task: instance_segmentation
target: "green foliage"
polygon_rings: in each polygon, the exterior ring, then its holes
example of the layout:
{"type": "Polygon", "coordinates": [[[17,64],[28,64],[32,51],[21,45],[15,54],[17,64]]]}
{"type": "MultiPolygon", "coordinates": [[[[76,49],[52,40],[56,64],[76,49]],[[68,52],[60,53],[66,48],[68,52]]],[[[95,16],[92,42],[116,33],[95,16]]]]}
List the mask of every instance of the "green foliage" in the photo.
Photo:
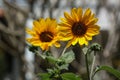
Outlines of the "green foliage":
{"type": "Polygon", "coordinates": [[[51,55],[47,55],[49,54],[48,51],[46,55],[46,53],[41,55],[42,58],[45,59],[50,63],[54,65],[53,68],[47,69],[48,72],[46,73],[41,73],[37,76],[40,76],[41,80],[80,80],[80,78],[74,74],[72,73],[68,73],[64,74],[66,73],[62,74],[61,71],[64,70],[68,70],[68,67],[71,62],[75,59],[75,55],[74,55],[73,51],[69,51],[69,52],[64,53],[64,55],[60,56],[62,57],[56,58],[55,57],[51,55]],[[71,77],[68,77],[69,76],[71,77]]]}
{"type": "Polygon", "coordinates": [[[49,74],[49,73],[41,73],[37,75],[40,77],[41,80],[82,80],[80,76],[77,75],[72,73],[64,73],[57,76],[57,74],[56,74],[56,77],[55,76],[54,77],[52,77],[53,75],[49,74]],[[59,76],[59,77],[58,76],[59,76]],[[58,77],[58,78],[57,77],[58,77]]]}
{"type": "MultiPolygon", "coordinates": [[[[73,51],[72,50],[65,53],[58,58],[56,58],[48,51],[44,51],[41,55],[38,51],[38,47],[31,46],[30,45],[29,50],[35,53],[41,57],[42,59],[47,60],[51,65],[52,63],[52,68],[47,69],[47,73],[39,73],[38,76],[39,76],[41,80],[82,80],[81,77],[73,73],[65,73],[61,72],[64,70],[68,70],[69,64],[75,59],[75,55],[73,51]]],[[[90,54],[93,53],[95,54],[91,55],[91,58],[95,57],[93,58],[96,59],[95,58],[96,53],[94,53],[101,50],[101,46],[97,43],[95,43],[90,46],[88,47],[85,47],[82,49],[84,54],[86,57],[86,67],[88,71],[87,72],[88,78],[89,80],[93,80],[94,77],[96,73],[102,70],[104,70],[112,74],[118,78],[119,80],[120,78],[120,72],[110,67],[106,66],[102,66],[98,67],[94,70],[94,62],[95,60],[92,62],[92,64],[89,64],[89,61],[91,61],[87,58],[90,58],[90,54]],[[91,65],[91,69],[89,66],[91,65]],[[90,69],[90,74],[89,72],[90,69]]]]}
{"type": "Polygon", "coordinates": [[[52,56],[46,56],[46,59],[51,63],[56,64],[54,63],[58,62],[58,59],[52,56]]]}
{"type": "Polygon", "coordinates": [[[39,73],[38,76],[39,76],[41,80],[53,80],[51,79],[50,78],[50,74],[48,73],[39,73]]]}
{"type": "Polygon", "coordinates": [[[68,51],[70,52],[67,52],[58,59],[57,65],[60,70],[64,69],[68,70],[69,63],[70,63],[75,59],[75,55],[74,55],[73,51],[68,51]]]}
{"type": "Polygon", "coordinates": [[[62,75],[61,73],[62,79],[63,80],[83,80],[80,78],[81,77],[77,75],[72,73],[63,73],[62,75]]]}
{"type": "Polygon", "coordinates": [[[75,58],[75,56],[72,50],[68,52],[67,52],[63,55],[60,57],[60,61],[61,60],[65,61],[65,63],[71,63],[75,58]]]}
{"type": "Polygon", "coordinates": [[[115,69],[108,66],[99,66],[101,67],[97,67],[95,71],[94,75],[99,71],[104,70],[112,74],[118,78],[119,80],[120,78],[120,71],[118,71],[115,69]]]}
{"type": "MultiPolygon", "coordinates": [[[[68,51],[70,52],[67,52],[59,58],[55,58],[55,57],[51,55],[47,56],[44,55],[44,56],[48,62],[49,62],[55,65],[58,69],[63,70],[61,69],[66,69],[67,71],[69,64],[70,63],[75,59],[75,55],[74,55],[73,51],[68,51]]],[[[42,54],[42,56],[43,56],[43,55],[42,54]]]]}

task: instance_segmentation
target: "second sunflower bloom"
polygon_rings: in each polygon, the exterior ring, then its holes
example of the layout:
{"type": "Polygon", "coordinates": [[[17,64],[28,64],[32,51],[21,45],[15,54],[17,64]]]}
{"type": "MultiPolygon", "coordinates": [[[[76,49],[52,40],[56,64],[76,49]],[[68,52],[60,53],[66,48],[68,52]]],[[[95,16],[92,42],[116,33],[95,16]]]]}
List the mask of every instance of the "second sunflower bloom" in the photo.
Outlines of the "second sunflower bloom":
{"type": "Polygon", "coordinates": [[[82,8],[74,8],[71,10],[71,14],[70,14],[66,12],[64,14],[65,18],[61,18],[61,22],[62,21],[59,25],[59,28],[61,32],[62,40],[66,41],[69,40],[67,47],[71,46],[69,45],[74,45],[78,43],[81,45],[88,45],[88,41],[91,40],[92,40],[92,36],[94,36],[98,34],[99,34],[99,26],[97,25],[96,24],[98,20],[95,16],[91,11],[89,8],[84,12],[84,15],[83,12],[82,8]]]}

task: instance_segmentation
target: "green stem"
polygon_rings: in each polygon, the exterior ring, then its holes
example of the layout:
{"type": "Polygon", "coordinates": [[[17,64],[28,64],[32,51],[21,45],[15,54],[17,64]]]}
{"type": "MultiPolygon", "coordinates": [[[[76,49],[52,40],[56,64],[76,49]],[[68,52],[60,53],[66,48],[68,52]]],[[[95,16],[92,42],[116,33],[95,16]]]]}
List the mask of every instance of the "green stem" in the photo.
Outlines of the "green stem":
{"type": "Polygon", "coordinates": [[[88,61],[87,54],[85,54],[85,60],[86,64],[87,74],[88,80],[90,80],[89,70],[89,66],[88,61]]]}
{"type": "Polygon", "coordinates": [[[41,53],[39,51],[35,51],[35,53],[38,57],[39,56],[44,59],[42,55],[43,55],[43,53],[47,52],[45,51],[41,53]]]}
{"type": "Polygon", "coordinates": [[[96,57],[95,59],[96,55],[96,53],[94,53],[94,54],[91,67],[90,76],[90,80],[92,80],[93,77],[92,77],[94,66],[96,57]]]}
{"type": "Polygon", "coordinates": [[[68,47],[65,47],[62,52],[61,55],[62,56],[63,56],[67,48],[68,47]]]}

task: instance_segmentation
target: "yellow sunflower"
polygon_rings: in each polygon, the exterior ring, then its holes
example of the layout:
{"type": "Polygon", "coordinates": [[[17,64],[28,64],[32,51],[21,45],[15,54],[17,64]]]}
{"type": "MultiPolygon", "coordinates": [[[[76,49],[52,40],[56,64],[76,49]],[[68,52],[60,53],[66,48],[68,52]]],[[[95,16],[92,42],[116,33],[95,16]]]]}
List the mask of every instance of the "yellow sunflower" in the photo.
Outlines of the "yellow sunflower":
{"type": "Polygon", "coordinates": [[[66,12],[64,12],[64,14],[65,18],[61,18],[61,23],[59,24],[59,28],[61,32],[60,32],[62,36],[62,40],[66,41],[69,40],[67,47],[71,46],[69,45],[74,45],[78,43],[81,45],[88,45],[88,41],[91,40],[92,40],[92,36],[94,36],[98,34],[99,34],[99,28],[100,28],[96,23],[98,20],[95,16],[91,11],[90,8],[86,9],[86,10],[83,15],[83,11],[82,8],[74,8],[72,9],[71,10],[71,14],[70,14],[66,12]]]}
{"type": "Polygon", "coordinates": [[[41,18],[40,20],[37,20],[33,22],[33,26],[32,30],[31,30],[27,28],[26,32],[32,36],[31,38],[27,38],[27,41],[32,44],[32,45],[41,47],[42,50],[48,50],[51,45],[52,47],[53,43],[56,47],[60,47],[60,44],[58,43],[59,35],[57,27],[57,23],[55,19],[51,19],[49,18],[45,19],[45,20],[41,18]]]}

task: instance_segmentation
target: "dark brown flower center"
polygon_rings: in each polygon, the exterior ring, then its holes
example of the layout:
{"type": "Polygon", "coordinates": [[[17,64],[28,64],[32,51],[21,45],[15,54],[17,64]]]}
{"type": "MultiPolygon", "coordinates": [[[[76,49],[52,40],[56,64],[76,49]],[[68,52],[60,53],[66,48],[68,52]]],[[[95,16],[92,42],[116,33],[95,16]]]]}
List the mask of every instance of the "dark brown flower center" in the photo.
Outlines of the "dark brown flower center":
{"type": "Polygon", "coordinates": [[[53,38],[53,33],[49,32],[42,32],[40,35],[40,40],[43,42],[50,42],[53,38]]]}
{"type": "Polygon", "coordinates": [[[81,36],[85,34],[87,30],[87,29],[86,25],[80,22],[76,22],[78,23],[74,23],[72,26],[72,33],[76,36],[81,36]]]}

